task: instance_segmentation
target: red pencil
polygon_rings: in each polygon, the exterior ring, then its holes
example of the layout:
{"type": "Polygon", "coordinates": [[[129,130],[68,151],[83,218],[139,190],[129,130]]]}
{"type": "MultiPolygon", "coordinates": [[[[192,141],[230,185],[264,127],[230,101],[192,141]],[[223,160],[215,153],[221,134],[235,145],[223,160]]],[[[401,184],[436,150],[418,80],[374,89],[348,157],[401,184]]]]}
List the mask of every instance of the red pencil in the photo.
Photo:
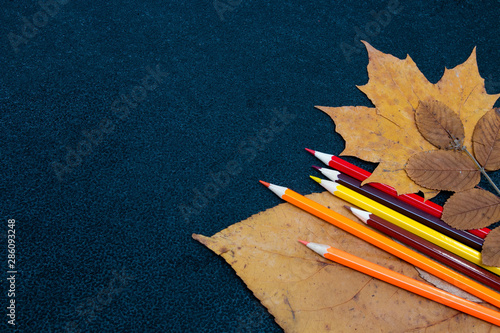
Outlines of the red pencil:
{"type": "MultiPolygon", "coordinates": [[[[381,183],[369,183],[369,185],[403,201],[432,215],[440,218],[443,210],[442,206],[438,205],[431,201],[427,200],[416,194],[408,194],[398,195],[396,190],[392,187],[381,183]]],[[[371,174],[371,173],[348,162],[336,156],[320,152],[305,148],[307,151],[327,165],[347,175],[360,181],[366,180],[371,174]]],[[[488,227],[481,229],[469,230],[469,232],[484,239],[491,230],[488,227]]]]}

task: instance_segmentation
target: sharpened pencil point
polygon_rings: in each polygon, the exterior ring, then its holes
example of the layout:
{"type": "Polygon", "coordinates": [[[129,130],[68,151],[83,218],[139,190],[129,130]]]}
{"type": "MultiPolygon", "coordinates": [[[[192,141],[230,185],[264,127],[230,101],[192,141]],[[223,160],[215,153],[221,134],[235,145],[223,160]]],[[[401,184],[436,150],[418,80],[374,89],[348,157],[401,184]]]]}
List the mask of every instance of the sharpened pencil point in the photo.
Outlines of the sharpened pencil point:
{"type": "Polygon", "coordinates": [[[315,151],[307,148],[304,149],[313,155],[315,155],[315,151]]]}
{"type": "Polygon", "coordinates": [[[298,240],[299,242],[307,246],[307,244],[308,244],[310,243],[302,240],[298,240]]]}
{"type": "Polygon", "coordinates": [[[271,186],[270,185],[270,183],[262,181],[263,180],[259,180],[260,183],[267,187],[271,186]]]}
{"type": "Polygon", "coordinates": [[[311,178],[316,181],[316,182],[321,183],[321,179],[317,177],[311,176],[309,177],[311,178]]]}
{"type": "Polygon", "coordinates": [[[320,169],[321,171],[321,167],[319,167],[314,165],[311,167],[319,171],[320,169]]]}
{"type": "Polygon", "coordinates": [[[367,211],[362,210],[354,207],[350,207],[351,212],[360,220],[364,223],[368,223],[367,222],[370,218],[371,213],[367,211]]]}

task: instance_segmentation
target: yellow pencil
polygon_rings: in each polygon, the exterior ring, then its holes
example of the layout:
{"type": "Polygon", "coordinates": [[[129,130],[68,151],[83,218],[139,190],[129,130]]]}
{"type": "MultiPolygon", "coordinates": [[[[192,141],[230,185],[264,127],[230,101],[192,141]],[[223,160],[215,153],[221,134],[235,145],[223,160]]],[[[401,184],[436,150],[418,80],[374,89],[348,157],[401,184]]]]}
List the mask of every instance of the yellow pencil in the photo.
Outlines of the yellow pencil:
{"type": "Polygon", "coordinates": [[[500,327],[500,313],[442,290],[406,276],[348,253],[326,245],[308,242],[300,240],[299,241],[323,257],[371,276],[439,303],[468,314],[496,325],[500,327]]]}
{"type": "Polygon", "coordinates": [[[480,252],[426,226],[410,218],[348,188],[335,182],[310,176],[332,194],[354,205],[386,220],[416,235],[461,257],[500,276],[500,267],[482,265],[480,252]]]}
{"type": "Polygon", "coordinates": [[[493,305],[500,308],[500,294],[485,286],[413,250],[375,231],[363,224],[358,223],[326,207],[287,188],[261,181],[261,183],[278,196],[293,205],[369,243],[411,264],[416,266],[457,287],[493,305]]]}

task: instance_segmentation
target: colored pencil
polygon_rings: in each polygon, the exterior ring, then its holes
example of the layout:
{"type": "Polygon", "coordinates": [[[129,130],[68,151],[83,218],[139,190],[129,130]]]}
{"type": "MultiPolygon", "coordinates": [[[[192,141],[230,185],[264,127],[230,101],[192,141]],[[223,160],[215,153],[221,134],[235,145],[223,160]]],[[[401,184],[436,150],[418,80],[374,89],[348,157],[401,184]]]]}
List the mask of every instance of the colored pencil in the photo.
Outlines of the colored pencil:
{"type": "Polygon", "coordinates": [[[500,308],[500,294],[497,293],[481,284],[441,264],[432,260],[425,256],[371,229],[365,225],[355,222],[340,214],[310,199],[303,196],[296,192],[284,187],[260,181],[265,186],[279,197],[297,207],[359,238],[428,272],[477,297],[500,308]]]}
{"type": "Polygon", "coordinates": [[[398,287],[452,308],[498,326],[500,326],[500,312],[498,312],[440,289],[386,268],[338,249],[322,244],[300,241],[316,253],[325,258],[398,287]]]}
{"type": "Polygon", "coordinates": [[[334,195],[354,205],[378,216],[416,235],[425,239],[461,257],[500,276],[500,267],[487,266],[482,264],[480,252],[426,226],[416,221],[358,193],[344,186],[332,181],[326,180],[311,176],[316,181],[327,190],[334,195]]]}
{"type": "Polygon", "coordinates": [[[361,182],[338,171],[326,168],[312,166],[328,178],[379,203],[431,228],[460,242],[481,252],[484,239],[465,231],[455,229],[440,219],[400,200],[381,191],[376,188],[369,186],[361,186],[361,182]]]}
{"type": "Polygon", "coordinates": [[[363,222],[369,226],[430,257],[456,270],[461,273],[474,279],[500,292],[500,277],[448,251],[443,249],[438,246],[399,227],[371,213],[352,207],[348,207],[352,213],[356,216],[363,222]]]}
{"type": "MultiPolygon", "coordinates": [[[[398,195],[396,190],[392,187],[385,184],[377,183],[369,183],[368,185],[376,188],[413,206],[426,212],[436,217],[441,218],[443,208],[429,200],[427,200],[416,194],[408,194],[398,195]]],[[[327,165],[345,174],[362,182],[372,175],[371,173],[344,160],[337,156],[316,151],[306,148],[307,151],[327,165]]],[[[479,237],[484,238],[491,230],[488,228],[470,230],[467,231],[479,237]]]]}
{"type": "MultiPolygon", "coordinates": [[[[306,150],[325,164],[341,172],[361,181],[366,180],[371,174],[371,173],[344,160],[337,156],[316,151],[306,148],[306,150]]],[[[424,200],[421,196],[414,194],[407,194],[398,196],[397,192],[393,187],[379,183],[368,183],[372,186],[388,194],[396,197],[400,197],[400,199],[440,218],[442,211],[442,207],[428,200],[424,200]]]]}

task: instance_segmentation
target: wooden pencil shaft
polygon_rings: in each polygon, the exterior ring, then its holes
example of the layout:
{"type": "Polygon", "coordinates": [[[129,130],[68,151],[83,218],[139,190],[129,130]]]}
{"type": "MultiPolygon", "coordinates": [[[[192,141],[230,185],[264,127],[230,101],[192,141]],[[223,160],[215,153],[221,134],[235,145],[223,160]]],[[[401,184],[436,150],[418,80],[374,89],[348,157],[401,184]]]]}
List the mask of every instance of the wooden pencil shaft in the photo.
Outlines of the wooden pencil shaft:
{"type": "Polygon", "coordinates": [[[324,257],[338,263],[391,284],[442,304],[473,316],[491,323],[500,326],[500,313],[437,288],[406,276],[343,251],[330,247],[324,255],[324,257]]]}
{"type": "Polygon", "coordinates": [[[388,207],[435,230],[456,240],[478,251],[481,251],[484,239],[467,232],[453,228],[440,219],[381,191],[371,186],[361,186],[361,182],[345,174],[341,174],[337,176],[337,182],[367,197],[388,207]]]}
{"type": "MultiPolygon", "coordinates": [[[[410,194],[398,195],[397,191],[392,187],[388,185],[380,183],[370,183],[371,186],[380,190],[394,197],[398,197],[399,199],[424,211],[436,217],[441,217],[442,211],[442,207],[433,203],[433,202],[426,200],[415,194],[410,194]]],[[[371,174],[371,173],[352,164],[336,156],[332,155],[331,161],[327,164],[333,168],[350,176],[358,180],[363,181],[367,179],[371,174]]]]}
{"type": "Polygon", "coordinates": [[[286,201],[305,211],[354,235],[387,252],[392,254],[409,263],[420,268],[485,301],[500,308],[500,295],[488,288],[416,252],[365,226],[355,222],[340,214],[331,210],[324,206],[289,189],[287,189],[279,196],[286,201]]]}
{"type": "MultiPolygon", "coordinates": [[[[396,190],[390,186],[380,183],[369,183],[368,186],[373,187],[412,206],[421,210],[437,218],[441,218],[443,207],[421,197],[415,194],[408,194],[398,195],[396,190]]],[[[320,153],[321,154],[330,156],[330,160],[326,164],[335,169],[353,178],[362,182],[372,175],[371,173],[348,162],[337,156],[320,153]]],[[[491,230],[488,228],[483,228],[481,229],[470,230],[467,232],[484,239],[491,230]]],[[[323,155],[322,161],[324,159],[323,155]]]]}
{"type": "Polygon", "coordinates": [[[489,233],[492,230],[488,228],[482,228],[480,229],[476,229],[466,230],[469,232],[475,235],[484,239],[489,233]]]}
{"type": "Polygon", "coordinates": [[[322,180],[321,184],[334,195],[350,203],[401,227],[461,257],[500,276],[500,267],[487,266],[482,264],[480,252],[432,229],[422,224],[380,204],[344,186],[334,182],[322,180]]]}
{"type": "Polygon", "coordinates": [[[371,214],[370,218],[365,222],[370,226],[397,240],[446,265],[500,292],[500,277],[448,251],[443,249],[438,246],[399,227],[383,219],[371,214]]]}

